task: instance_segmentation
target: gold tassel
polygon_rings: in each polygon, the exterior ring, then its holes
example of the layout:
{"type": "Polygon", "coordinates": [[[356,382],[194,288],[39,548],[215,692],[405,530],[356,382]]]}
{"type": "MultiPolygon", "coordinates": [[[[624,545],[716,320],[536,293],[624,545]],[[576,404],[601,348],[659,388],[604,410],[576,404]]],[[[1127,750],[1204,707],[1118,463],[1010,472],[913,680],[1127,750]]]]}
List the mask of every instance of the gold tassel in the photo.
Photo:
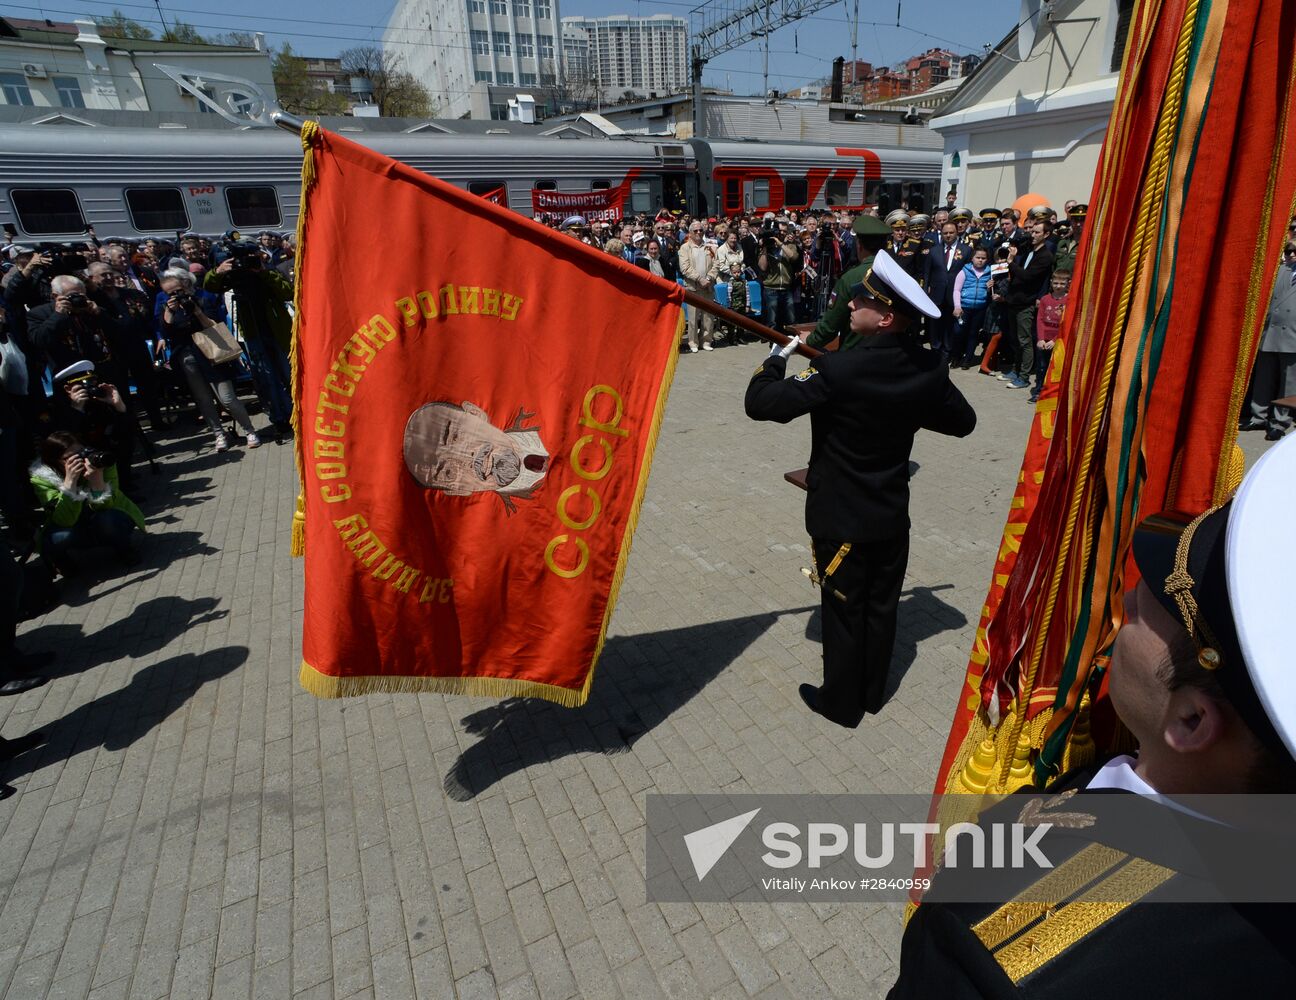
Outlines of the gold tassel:
{"type": "Polygon", "coordinates": [[[1008,775],[1005,791],[1014,792],[1018,789],[1032,783],[1034,775],[1034,771],[1032,763],[1032,747],[1031,738],[1027,727],[1023,727],[1017,741],[1008,775]]]}
{"type": "Polygon", "coordinates": [[[997,756],[993,738],[987,736],[969,758],[960,775],[960,783],[962,790],[975,794],[986,794],[997,765],[997,756]]]}
{"type": "Polygon", "coordinates": [[[304,555],[305,539],[305,521],[304,498],[303,494],[299,492],[296,501],[296,505],[291,528],[290,557],[300,557],[304,555]]]}
{"type": "MultiPolygon", "coordinates": [[[[291,396],[293,403],[290,421],[294,432],[294,449],[300,491],[305,490],[304,445],[302,439],[301,402],[301,370],[300,345],[302,310],[302,276],[306,250],[306,224],[310,192],[316,181],[314,154],[320,131],[319,122],[307,120],[302,127],[301,138],[303,148],[302,185],[296,239],[296,272],[298,276],[294,298],[294,311],[290,350],[291,396]]],[[[304,556],[305,538],[305,518],[304,493],[299,491],[291,528],[290,543],[290,556],[297,557],[304,556]]]]}
{"type": "Polygon", "coordinates": [[[1096,747],[1092,737],[1091,722],[1091,699],[1087,689],[1083,694],[1064,753],[1062,765],[1063,772],[1091,764],[1096,756],[1096,747]]]}

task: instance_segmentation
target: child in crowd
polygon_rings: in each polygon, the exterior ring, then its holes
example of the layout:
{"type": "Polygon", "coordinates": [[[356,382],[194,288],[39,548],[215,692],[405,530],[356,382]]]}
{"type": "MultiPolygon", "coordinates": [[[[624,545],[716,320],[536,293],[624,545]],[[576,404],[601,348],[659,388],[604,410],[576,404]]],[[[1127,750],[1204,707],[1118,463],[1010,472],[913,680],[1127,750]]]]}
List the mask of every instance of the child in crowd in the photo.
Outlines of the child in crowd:
{"type": "Polygon", "coordinates": [[[1015,338],[1011,336],[1005,339],[1003,335],[1002,316],[1004,309],[1002,304],[1009,282],[1009,257],[1007,245],[996,248],[994,262],[991,266],[990,299],[986,323],[989,338],[982,356],[980,373],[1006,379],[1001,369],[1011,365],[1012,356],[1015,352],[1015,338]],[[1004,348],[1004,357],[997,357],[1001,344],[1004,348]]]}
{"type": "Polygon", "coordinates": [[[1036,313],[1035,383],[1029,398],[1032,403],[1037,401],[1049,368],[1054,346],[1065,311],[1066,302],[1072,275],[1069,270],[1060,269],[1055,271],[1051,279],[1050,292],[1039,300],[1036,313]]]}
{"type": "Polygon", "coordinates": [[[991,273],[988,264],[988,252],[984,247],[979,247],[973,252],[972,261],[961,268],[955,279],[954,292],[954,316],[958,320],[952,362],[963,369],[970,369],[975,362],[974,355],[983,329],[987,309],[990,302],[990,287],[991,273]]]}

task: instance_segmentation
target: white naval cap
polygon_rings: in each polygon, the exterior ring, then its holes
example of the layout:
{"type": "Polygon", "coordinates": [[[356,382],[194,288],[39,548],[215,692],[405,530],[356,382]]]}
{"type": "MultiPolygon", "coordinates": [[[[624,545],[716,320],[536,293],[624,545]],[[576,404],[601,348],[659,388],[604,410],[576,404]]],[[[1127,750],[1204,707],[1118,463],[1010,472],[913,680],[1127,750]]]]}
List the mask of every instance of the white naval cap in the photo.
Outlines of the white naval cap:
{"type": "Polygon", "coordinates": [[[1226,564],[1230,603],[1243,659],[1263,710],[1290,754],[1296,759],[1296,670],[1291,659],[1296,645],[1296,617],[1292,613],[1290,583],[1296,560],[1296,521],[1292,516],[1291,498],[1296,495],[1296,436],[1290,434],[1265,453],[1245,477],[1233,501],[1226,534],[1226,564]]]}
{"type": "Polygon", "coordinates": [[[1289,582],[1296,559],[1296,523],[1291,516],[1291,497],[1296,494],[1296,437],[1291,435],[1270,449],[1246,475],[1232,499],[1195,517],[1179,512],[1165,512],[1145,519],[1135,531],[1132,548],[1140,575],[1164,608],[1185,628],[1197,648],[1200,667],[1211,672],[1234,709],[1256,737],[1271,750],[1296,758],[1296,670],[1292,665],[1292,651],[1296,646],[1296,615],[1292,614],[1289,582]]]}
{"type": "Polygon", "coordinates": [[[875,254],[872,265],[862,280],[851,289],[851,299],[860,297],[873,299],[914,318],[920,315],[938,319],[941,311],[916,281],[884,249],[875,254]]]}
{"type": "Polygon", "coordinates": [[[56,385],[68,381],[81,378],[94,372],[95,368],[94,363],[88,360],[79,360],[56,373],[53,380],[56,385]]]}

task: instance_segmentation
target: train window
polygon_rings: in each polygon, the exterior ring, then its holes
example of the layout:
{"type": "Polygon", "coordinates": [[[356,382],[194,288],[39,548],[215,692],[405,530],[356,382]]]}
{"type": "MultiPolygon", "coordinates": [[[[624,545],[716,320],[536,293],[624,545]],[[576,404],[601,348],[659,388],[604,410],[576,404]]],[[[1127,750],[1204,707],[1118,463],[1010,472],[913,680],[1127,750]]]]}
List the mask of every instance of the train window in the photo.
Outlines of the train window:
{"type": "Polygon", "coordinates": [[[70,189],[28,189],[10,191],[14,207],[23,230],[30,235],[80,234],[86,230],[85,220],[74,192],[70,189]]]}
{"type": "Polygon", "coordinates": [[[269,186],[245,187],[226,187],[225,194],[231,222],[235,228],[247,228],[257,226],[281,226],[281,215],[275,189],[269,186]]]}
{"type": "Polygon", "coordinates": [[[768,178],[758,178],[753,181],[753,190],[754,208],[759,209],[764,209],[770,207],[770,183],[768,178]]]}
{"type": "Polygon", "coordinates": [[[825,202],[828,207],[847,205],[849,201],[849,182],[842,179],[833,178],[828,180],[825,185],[825,202]]]}
{"type": "Polygon", "coordinates": [[[630,210],[634,212],[649,212],[652,208],[652,189],[650,181],[637,179],[631,181],[631,201],[630,210]]]}
{"type": "Polygon", "coordinates": [[[180,190],[175,188],[152,188],[148,189],[126,189],[125,194],[128,210],[135,229],[142,232],[188,230],[189,222],[180,190]]]}
{"type": "Polygon", "coordinates": [[[808,198],[808,190],[807,181],[802,178],[790,178],[785,181],[785,195],[784,202],[786,207],[800,207],[807,206],[808,198]]]}
{"type": "Polygon", "coordinates": [[[610,181],[606,179],[596,179],[591,182],[591,190],[608,190],[611,186],[610,181]]]}
{"type": "Polygon", "coordinates": [[[468,189],[470,193],[480,196],[490,194],[502,188],[506,187],[505,181],[501,180],[488,180],[486,181],[473,181],[468,183],[468,189]]]}
{"type": "Polygon", "coordinates": [[[549,179],[543,180],[536,180],[534,184],[534,189],[544,191],[552,191],[557,189],[556,181],[549,179]]]}
{"type": "Polygon", "coordinates": [[[726,212],[736,212],[742,209],[741,195],[741,181],[737,178],[726,178],[724,190],[724,202],[726,212]]]}

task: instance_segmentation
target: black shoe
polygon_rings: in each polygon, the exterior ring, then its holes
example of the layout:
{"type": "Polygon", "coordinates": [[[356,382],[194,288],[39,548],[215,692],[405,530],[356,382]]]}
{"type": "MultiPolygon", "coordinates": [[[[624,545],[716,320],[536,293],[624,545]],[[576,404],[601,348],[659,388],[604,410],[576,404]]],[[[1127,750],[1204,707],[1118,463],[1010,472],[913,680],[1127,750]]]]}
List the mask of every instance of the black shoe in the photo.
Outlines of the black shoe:
{"type": "Polygon", "coordinates": [[[9,680],[0,685],[0,696],[6,696],[17,695],[41,686],[48,682],[48,677],[21,677],[9,680]]]}
{"type": "Polygon", "coordinates": [[[819,706],[819,689],[815,686],[807,683],[799,684],[798,693],[802,700],[811,711],[817,714],[822,714],[819,706]]]}
{"type": "Polygon", "coordinates": [[[1286,433],[1283,430],[1275,428],[1271,428],[1266,431],[1265,440],[1270,441],[1276,441],[1282,439],[1286,433]]]}
{"type": "Polygon", "coordinates": [[[1263,422],[1253,421],[1252,421],[1239,425],[1239,431],[1245,432],[1250,431],[1266,430],[1266,426],[1263,422]]]}
{"type": "Polygon", "coordinates": [[[46,742],[46,735],[41,732],[34,732],[19,738],[11,740],[0,738],[0,761],[8,761],[46,742]]]}

